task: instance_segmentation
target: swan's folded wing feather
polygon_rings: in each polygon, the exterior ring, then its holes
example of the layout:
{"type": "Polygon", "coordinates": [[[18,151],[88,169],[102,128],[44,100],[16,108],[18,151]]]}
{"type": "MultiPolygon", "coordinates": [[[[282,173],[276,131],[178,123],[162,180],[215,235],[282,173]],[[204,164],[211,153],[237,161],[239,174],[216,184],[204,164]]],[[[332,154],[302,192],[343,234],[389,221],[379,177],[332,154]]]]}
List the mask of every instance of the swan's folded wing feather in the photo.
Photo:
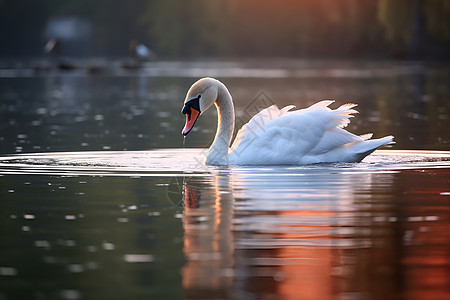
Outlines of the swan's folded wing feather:
{"type": "Polygon", "coordinates": [[[307,153],[312,150],[315,146],[319,142],[325,131],[325,125],[308,113],[300,114],[289,113],[277,118],[273,119],[262,127],[257,128],[253,131],[248,129],[248,124],[246,124],[247,128],[243,128],[244,133],[238,133],[239,141],[234,143],[230,153],[230,157],[233,162],[237,164],[266,164],[272,161],[278,164],[286,164],[295,163],[291,160],[301,157],[302,153],[307,153]]]}
{"type": "Polygon", "coordinates": [[[241,128],[237,133],[234,141],[230,149],[230,153],[236,149],[244,137],[247,135],[246,139],[252,139],[257,131],[265,126],[269,122],[274,119],[278,118],[287,114],[289,110],[296,107],[294,105],[290,105],[285,107],[280,110],[276,105],[273,105],[261,111],[250,119],[248,123],[244,124],[241,128]]]}
{"type": "Polygon", "coordinates": [[[365,134],[359,136],[362,140],[366,141],[364,140],[368,140],[372,138],[373,134],[374,133],[369,133],[365,134]]]}
{"type": "Polygon", "coordinates": [[[346,144],[364,140],[360,137],[341,129],[349,123],[349,119],[356,111],[351,108],[357,105],[351,104],[344,105],[333,111],[327,107],[334,101],[324,100],[305,109],[294,111],[289,111],[293,107],[287,107],[280,110],[275,106],[270,107],[262,111],[250,120],[238,133],[230,152],[234,160],[240,163],[267,163],[271,161],[278,163],[299,163],[303,156],[321,154],[346,144]]]}
{"type": "Polygon", "coordinates": [[[330,109],[327,107],[336,101],[332,100],[322,100],[312,105],[305,109],[303,110],[307,110],[324,109],[330,109]]]}

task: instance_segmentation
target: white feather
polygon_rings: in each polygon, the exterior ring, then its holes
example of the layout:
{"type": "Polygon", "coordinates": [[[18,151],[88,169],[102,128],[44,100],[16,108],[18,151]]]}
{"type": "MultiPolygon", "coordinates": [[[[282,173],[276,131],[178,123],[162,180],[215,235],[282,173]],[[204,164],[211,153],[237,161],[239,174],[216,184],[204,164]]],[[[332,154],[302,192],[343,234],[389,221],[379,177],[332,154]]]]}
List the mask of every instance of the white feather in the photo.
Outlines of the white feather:
{"type": "Polygon", "coordinates": [[[345,104],[334,110],[327,107],[335,101],[324,100],[305,109],[290,111],[294,106],[288,106],[280,110],[275,105],[265,109],[256,115],[246,124],[239,131],[229,153],[229,163],[239,165],[293,164],[302,164],[343,161],[348,162],[358,161],[380,146],[392,141],[392,136],[377,140],[364,141],[370,138],[370,135],[358,136],[343,129],[350,122],[349,118],[358,111],[352,109],[357,104],[345,104]]]}

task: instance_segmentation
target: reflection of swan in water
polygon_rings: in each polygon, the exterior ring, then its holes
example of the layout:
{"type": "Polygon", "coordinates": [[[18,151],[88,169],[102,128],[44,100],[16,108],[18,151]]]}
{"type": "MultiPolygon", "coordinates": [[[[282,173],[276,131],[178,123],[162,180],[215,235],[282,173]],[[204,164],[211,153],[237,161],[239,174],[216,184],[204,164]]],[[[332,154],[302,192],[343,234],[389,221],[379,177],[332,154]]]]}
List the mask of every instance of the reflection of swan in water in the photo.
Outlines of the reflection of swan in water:
{"type": "MultiPolygon", "coordinates": [[[[395,173],[380,173],[376,175],[365,172],[330,172],[325,168],[299,170],[298,168],[278,168],[262,169],[235,168],[219,171],[216,177],[186,177],[184,184],[184,194],[186,205],[183,216],[184,238],[184,251],[188,261],[182,270],[183,284],[189,300],[207,295],[222,298],[232,298],[237,295],[248,295],[249,299],[276,295],[276,299],[306,299],[313,294],[319,299],[330,299],[334,295],[348,291],[358,291],[359,286],[353,286],[352,282],[371,281],[370,275],[360,274],[356,267],[358,262],[375,259],[367,249],[376,237],[378,243],[396,244],[389,240],[390,234],[382,234],[385,227],[367,227],[375,219],[388,220],[389,210],[380,213],[376,200],[368,190],[389,186],[395,173]],[[252,282],[259,283],[264,276],[272,284],[252,289],[252,282]],[[322,186],[324,181],[331,183],[326,187],[322,186]]],[[[382,264],[390,263],[384,255],[382,264]]],[[[388,258],[392,247],[386,247],[388,258]]],[[[385,198],[378,205],[385,207],[385,198]]]]}
{"type": "Polygon", "coordinates": [[[185,206],[183,219],[184,235],[184,252],[188,261],[181,271],[183,278],[183,286],[187,293],[187,299],[194,299],[201,298],[198,293],[204,293],[209,298],[215,298],[233,286],[234,244],[232,231],[233,209],[233,199],[228,191],[229,185],[229,176],[207,177],[208,186],[198,177],[185,178],[183,184],[183,199],[185,206]]]}
{"type": "Polygon", "coordinates": [[[392,142],[392,136],[371,140],[371,134],[357,136],[343,129],[349,122],[349,118],[358,111],[352,109],[356,104],[345,104],[334,110],[327,108],[334,101],[321,101],[303,110],[289,111],[295,106],[288,106],[280,110],[274,105],[261,111],[246,124],[242,128],[237,134],[233,145],[229,148],[234,128],[235,119],[233,102],[230,94],[224,84],[217,80],[210,78],[203,78],[192,85],[187,94],[182,112],[186,117],[186,124],[181,134],[187,135],[193,127],[199,115],[215,104],[218,111],[218,127],[217,132],[206,159],[206,164],[215,165],[254,165],[307,164],[325,162],[358,162],[381,146],[392,142]]]}

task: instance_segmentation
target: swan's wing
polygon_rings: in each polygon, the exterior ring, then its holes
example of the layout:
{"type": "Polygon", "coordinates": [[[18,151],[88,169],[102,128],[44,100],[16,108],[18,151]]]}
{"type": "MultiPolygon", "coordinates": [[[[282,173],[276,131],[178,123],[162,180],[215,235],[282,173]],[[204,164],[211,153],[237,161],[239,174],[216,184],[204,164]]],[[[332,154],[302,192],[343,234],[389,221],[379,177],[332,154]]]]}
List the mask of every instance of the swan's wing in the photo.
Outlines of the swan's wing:
{"type": "Polygon", "coordinates": [[[359,137],[342,129],[350,122],[349,118],[358,111],[352,109],[356,104],[346,104],[332,111],[328,106],[334,101],[326,100],[317,103],[305,109],[294,111],[289,111],[292,106],[281,109],[272,106],[261,112],[253,118],[239,131],[230,153],[230,158],[238,163],[254,163],[258,164],[274,162],[279,163],[301,163],[301,158],[305,156],[313,156],[322,154],[335,148],[350,143],[364,140],[359,137]]]}
{"type": "Polygon", "coordinates": [[[294,111],[298,113],[309,112],[313,112],[321,111],[321,116],[326,118],[323,120],[328,121],[327,128],[338,127],[343,128],[347,126],[350,122],[349,118],[353,117],[352,113],[353,114],[357,114],[359,112],[351,108],[357,107],[357,104],[352,103],[342,104],[338,109],[331,110],[328,106],[335,102],[332,100],[323,100],[305,109],[296,111],[294,111]],[[327,117],[331,117],[333,118],[331,122],[327,120],[327,117]],[[328,115],[325,114],[324,111],[328,111],[328,115]]]}
{"type": "Polygon", "coordinates": [[[350,118],[359,112],[353,109],[357,104],[350,103],[342,105],[333,111],[327,106],[335,101],[327,101],[322,101],[306,109],[305,112],[310,115],[316,118],[315,121],[315,125],[324,129],[321,135],[315,136],[315,139],[310,136],[309,138],[311,142],[317,141],[317,143],[306,155],[319,155],[338,147],[349,143],[362,141],[371,137],[371,134],[367,134],[362,136],[357,136],[343,129],[345,127],[350,123],[350,118]],[[330,103],[325,107],[320,106],[315,109],[310,109],[323,102],[330,103]]]}
{"type": "Polygon", "coordinates": [[[285,107],[280,110],[275,104],[261,111],[250,119],[250,121],[242,126],[240,130],[237,133],[234,141],[230,149],[230,153],[236,149],[246,134],[247,136],[252,135],[262,128],[270,121],[274,119],[278,118],[287,114],[289,110],[290,110],[296,107],[294,105],[290,105],[285,107]]]}

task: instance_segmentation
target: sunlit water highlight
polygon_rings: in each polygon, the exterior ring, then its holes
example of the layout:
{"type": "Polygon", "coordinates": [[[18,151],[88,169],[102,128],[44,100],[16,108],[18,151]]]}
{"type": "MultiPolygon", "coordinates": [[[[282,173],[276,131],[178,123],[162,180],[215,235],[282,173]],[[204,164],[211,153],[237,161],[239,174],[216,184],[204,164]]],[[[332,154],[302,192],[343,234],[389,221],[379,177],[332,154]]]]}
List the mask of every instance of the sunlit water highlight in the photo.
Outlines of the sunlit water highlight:
{"type": "Polygon", "coordinates": [[[296,171],[300,173],[321,171],[325,173],[330,172],[380,172],[389,170],[450,167],[450,152],[443,151],[379,150],[367,157],[360,163],[347,163],[317,164],[301,166],[276,166],[254,167],[239,166],[217,167],[203,165],[208,149],[182,149],[166,149],[147,151],[110,151],[43,153],[9,155],[0,157],[0,174],[78,175],[139,176],[183,176],[187,173],[215,173],[226,170],[241,173],[256,172],[252,175],[273,176],[281,171],[286,171],[294,175],[296,171]]]}

